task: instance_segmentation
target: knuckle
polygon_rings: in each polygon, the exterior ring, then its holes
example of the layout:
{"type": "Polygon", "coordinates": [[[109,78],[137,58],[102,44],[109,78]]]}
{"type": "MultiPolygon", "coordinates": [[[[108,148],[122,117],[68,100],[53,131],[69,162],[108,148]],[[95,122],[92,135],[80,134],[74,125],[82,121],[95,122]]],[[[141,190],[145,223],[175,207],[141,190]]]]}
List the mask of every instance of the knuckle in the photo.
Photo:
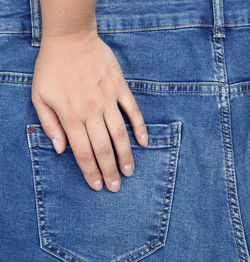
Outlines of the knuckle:
{"type": "Polygon", "coordinates": [[[86,109],[87,107],[89,111],[95,112],[98,108],[98,106],[95,98],[91,97],[90,99],[89,97],[86,101],[86,109]]]}
{"type": "Polygon", "coordinates": [[[123,76],[119,74],[115,76],[114,77],[114,81],[118,86],[122,86],[126,83],[124,83],[125,81],[123,76]]]}
{"type": "Polygon", "coordinates": [[[77,160],[82,163],[88,162],[92,161],[92,154],[90,152],[84,151],[83,152],[79,152],[77,155],[77,160]]]}
{"type": "Polygon", "coordinates": [[[94,96],[87,97],[84,103],[78,111],[82,116],[83,113],[81,112],[88,112],[88,114],[101,114],[101,113],[103,110],[103,101],[102,97],[98,94],[97,94],[93,97],[94,96]]]}
{"type": "Polygon", "coordinates": [[[114,139],[117,139],[124,138],[127,132],[127,131],[125,127],[126,126],[119,126],[114,132],[114,136],[113,134],[114,139]]]}
{"type": "Polygon", "coordinates": [[[61,118],[64,122],[69,124],[69,125],[73,124],[76,120],[76,116],[72,108],[69,104],[70,103],[65,103],[61,106],[59,105],[55,105],[55,108],[57,112],[58,112],[61,118]]]}
{"type": "Polygon", "coordinates": [[[97,147],[95,151],[97,156],[101,158],[105,157],[111,154],[112,150],[109,144],[104,144],[100,145],[99,147],[97,147]]]}

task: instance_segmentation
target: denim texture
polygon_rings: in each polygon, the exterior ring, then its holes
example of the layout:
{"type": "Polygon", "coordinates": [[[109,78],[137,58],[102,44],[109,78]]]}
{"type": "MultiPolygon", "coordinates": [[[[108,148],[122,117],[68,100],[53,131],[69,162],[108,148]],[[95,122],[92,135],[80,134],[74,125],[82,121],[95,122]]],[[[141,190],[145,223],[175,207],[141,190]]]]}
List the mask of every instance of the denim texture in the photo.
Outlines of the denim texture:
{"type": "Polygon", "coordinates": [[[250,37],[250,0],[98,0],[96,10],[99,36],[111,47],[121,66],[126,81],[135,98],[144,118],[149,136],[149,145],[145,148],[139,145],[134,137],[131,124],[121,109],[128,132],[135,164],[134,176],[128,178],[122,175],[115,155],[122,182],[120,192],[112,193],[105,187],[98,193],[88,186],[78,165],[69,144],[63,154],[57,155],[51,141],[43,130],[31,100],[31,89],[34,66],[39,50],[42,33],[41,13],[39,0],[0,0],[0,172],[1,176],[0,191],[0,262],[51,262],[55,261],[86,262],[133,262],[137,261],[154,262],[250,262],[250,37]]]}

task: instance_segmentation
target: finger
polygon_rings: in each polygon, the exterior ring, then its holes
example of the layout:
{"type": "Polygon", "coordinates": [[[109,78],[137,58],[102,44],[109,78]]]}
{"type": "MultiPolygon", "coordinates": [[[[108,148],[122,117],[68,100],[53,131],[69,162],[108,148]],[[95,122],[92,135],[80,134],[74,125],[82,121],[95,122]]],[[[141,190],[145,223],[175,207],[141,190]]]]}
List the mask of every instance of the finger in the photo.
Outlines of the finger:
{"type": "Polygon", "coordinates": [[[105,123],[112,138],[112,140],[115,146],[116,151],[118,158],[120,169],[122,170],[123,174],[127,176],[131,176],[133,172],[134,168],[134,161],[132,153],[131,148],[130,142],[127,130],[122,116],[119,108],[118,107],[116,102],[111,105],[107,107],[106,108],[104,112],[104,117],[105,123]]]}
{"type": "Polygon", "coordinates": [[[120,176],[116,166],[115,158],[112,146],[108,132],[102,115],[99,115],[99,117],[92,118],[86,122],[86,127],[95,155],[103,176],[105,183],[107,187],[110,191],[115,192],[119,191],[121,182],[120,176]]]}
{"type": "Polygon", "coordinates": [[[32,101],[34,105],[38,115],[39,120],[41,123],[42,128],[48,137],[52,140],[53,144],[54,147],[57,153],[59,154],[63,153],[65,149],[67,144],[67,140],[66,135],[62,126],[57,116],[57,115],[53,109],[38,99],[39,100],[33,101],[32,101]]]}
{"type": "Polygon", "coordinates": [[[126,114],[132,126],[133,130],[133,131],[138,142],[139,143],[143,146],[147,146],[148,142],[148,134],[144,119],[135,99],[126,82],[124,78],[124,84],[123,88],[121,88],[117,99],[122,109],[126,114]]]}
{"type": "Polygon", "coordinates": [[[98,166],[95,159],[94,153],[92,149],[84,123],[76,117],[73,113],[69,112],[67,117],[60,115],[58,116],[61,120],[62,125],[66,133],[73,152],[76,160],[79,166],[83,173],[85,179],[91,188],[98,191],[102,189],[103,185],[103,180],[98,166]]]}

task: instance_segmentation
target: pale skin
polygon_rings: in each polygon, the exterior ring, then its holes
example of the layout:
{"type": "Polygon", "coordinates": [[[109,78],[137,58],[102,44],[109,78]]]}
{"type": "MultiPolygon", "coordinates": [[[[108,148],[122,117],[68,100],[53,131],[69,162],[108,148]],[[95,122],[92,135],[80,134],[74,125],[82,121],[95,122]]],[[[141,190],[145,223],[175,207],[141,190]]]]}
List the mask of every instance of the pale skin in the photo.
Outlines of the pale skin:
{"type": "Polygon", "coordinates": [[[58,146],[54,145],[58,153],[64,153],[68,140],[76,160],[89,186],[98,192],[102,189],[104,182],[109,191],[116,192],[120,190],[121,180],[115,161],[115,157],[110,138],[113,141],[117,155],[120,169],[125,176],[132,176],[135,167],[129,139],[124,120],[118,107],[118,103],[129,119],[136,139],[140,145],[147,146],[148,140],[148,134],[142,114],[125,80],[119,63],[109,46],[104,43],[97,33],[97,24],[95,14],[96,0],[41,0],[42,26],[43,30],[41,44],[35,66],[32,87],[32,101],[36,110],[43,129],[52,142],[56,138],[58,146]],[[132,165],[131,172],[124,170],[126,165],[132,165]]]}

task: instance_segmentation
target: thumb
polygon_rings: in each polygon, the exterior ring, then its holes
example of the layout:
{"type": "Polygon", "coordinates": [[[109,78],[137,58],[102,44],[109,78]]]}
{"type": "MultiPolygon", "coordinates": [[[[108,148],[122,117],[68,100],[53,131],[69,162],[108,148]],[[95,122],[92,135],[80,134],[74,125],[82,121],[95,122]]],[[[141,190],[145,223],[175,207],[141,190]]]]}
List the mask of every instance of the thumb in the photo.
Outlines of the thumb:
{"type": "Polygon", "coordinates": [[[34,103],[33,103],[37,112],[39,120],[40,120],[42,128],[46,134],[52,141],[54,147],[57,153],[59,154],[63,153],[66,147],[66,144],[67,140],[65,132],[54,110],[47,105],[41,101],[35,105],[34,103]]]}

